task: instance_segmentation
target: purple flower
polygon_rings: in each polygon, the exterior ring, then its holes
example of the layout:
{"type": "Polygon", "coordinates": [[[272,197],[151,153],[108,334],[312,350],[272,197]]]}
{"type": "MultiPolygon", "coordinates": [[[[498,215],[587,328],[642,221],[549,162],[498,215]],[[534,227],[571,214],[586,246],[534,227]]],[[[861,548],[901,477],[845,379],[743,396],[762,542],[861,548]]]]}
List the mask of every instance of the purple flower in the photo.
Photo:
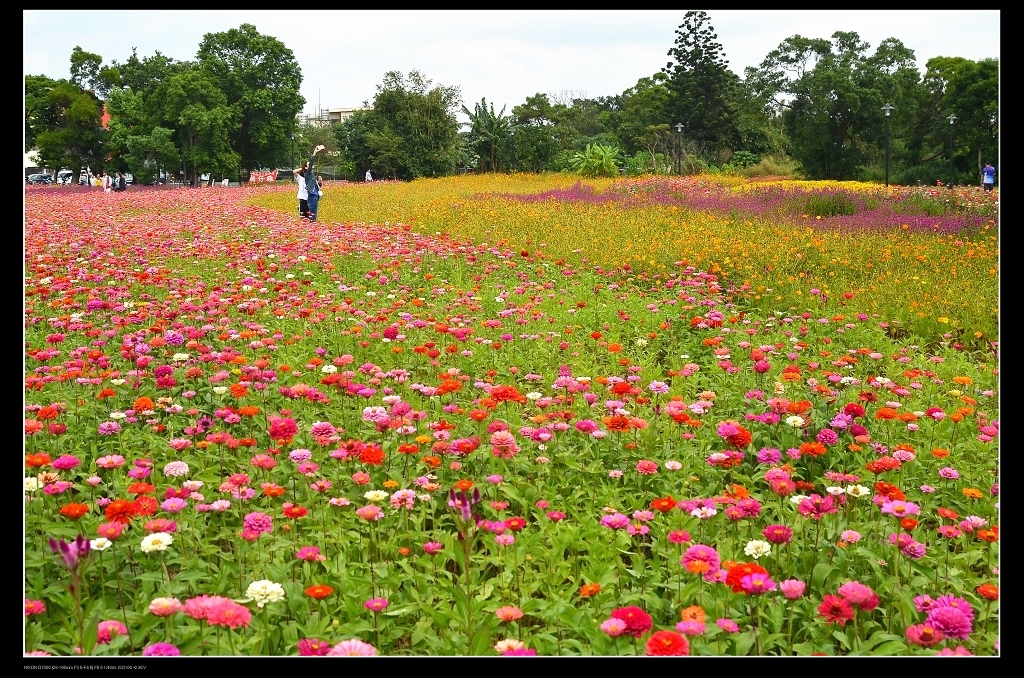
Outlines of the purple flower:
{"type": "Polygon", "coordinates": [[[972,629],[972,622],[962,610],[951,606],[944,606],[940,607],[933,607],[924,623],[939,630],[947,637],[961,639],[967,639],[972,629]]]}

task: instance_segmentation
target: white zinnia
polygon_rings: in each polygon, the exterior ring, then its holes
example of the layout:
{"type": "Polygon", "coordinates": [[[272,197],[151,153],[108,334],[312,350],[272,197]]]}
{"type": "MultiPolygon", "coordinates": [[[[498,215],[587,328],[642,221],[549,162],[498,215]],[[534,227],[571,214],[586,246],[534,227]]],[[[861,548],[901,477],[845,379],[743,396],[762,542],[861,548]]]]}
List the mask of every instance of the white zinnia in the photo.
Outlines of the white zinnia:
{"type": "Polygon", "coordinates": [[[147,536],[142,540],[140,548],[145,553],[150,553],[160,551],[165,551],[168,546],[172,543],[173,539],[170,534],[163,532],[157,532],[147,536]]]}
{"type": "Polygon", "coordinates": [[[259,608],[263,608],[268,603],[281,601],[285,599],[285,592],[283,588],[280,584],[267,580],[258,580],[251,583],[246,590],[246,598],[256,602],[259,608]]]}
{"type": "Polygon", "coordinates": [[[755,560],[761,557],[770,555],[771,551],[771,545],[769,542],[761,540],[751,540],[746,545],[744,549],[744,553],[749,556],[754,558],[755,560]]]}
{"type": "Polygon", "coordinates": [[[364,493],[364,498],[373,503],[379,503],[384,501],[389,497],[389,493],[381,490],[372,490],[364,493]]]}
{"type": "Polygon", "coordinates": [[[91,550],[101,552],[111,547],[113,543],[108,539],[101,537],[89,541],[91,550]]]}
{"type": "Polygon", "coordinates": [[[39,480],[34,477],[25,477],[24,480],[24,491],[29,492],[34,492],[38,490],[40,485],[39,480]]]}
{"type": "Polygon", "coordinates": [[[862,485],[851,485],[846,488],[846,492],[849,496],[856,497],[860,497],[867,496],[870,492],[869,488],[862,485]]]}
{"type": "Polygon", "coordinates": [[[338,369],[336,365],[330,364],[326,364],[321,367],[321,372],[328,374],[334,374],[338,369]]]}
{"type": "Polygon", "coordinates": [[[796,428],[804,426],[805,420],[801,417],[797,415],[791,415],[785,419],[785,423],[790,426],[796,428]]]}

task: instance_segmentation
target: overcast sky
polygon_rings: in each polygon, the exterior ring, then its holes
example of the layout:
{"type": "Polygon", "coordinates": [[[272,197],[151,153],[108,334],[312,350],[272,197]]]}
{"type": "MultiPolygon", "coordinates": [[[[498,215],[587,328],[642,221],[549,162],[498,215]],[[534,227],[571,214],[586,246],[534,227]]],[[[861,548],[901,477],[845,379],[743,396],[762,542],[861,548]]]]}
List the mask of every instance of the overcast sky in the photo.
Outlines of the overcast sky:
{"type": "MultiPolygon", "coordinates": [[[[481,11],[437,10],[307,10],[290,10],[24,10],[24,74],[68,78],[71,51],[77,46],[102,57],[104,64],[127,61],[135,47],[141,59],[159,53],[177,60],[193,60],[204,36],[252,23],[261,34],[275,37],[294,52],[303,76],[304,112],[371,103],[387,71],[418,71],[435,85],[459,88],[463,104],[471,110],[483,98],[508,113],[535,93],[592,98],[617,95],[665,67],[686,10],[503,10],[481,11]]],[[[742,77],[744,67],[756,66],[787,37],[830,38],[835,31],[856,31],[872,52],[884,38],[896,38],[915,53],[921,71],[932,57],[1000,58],[1000,10],[706,10],[731,68],[742,77]]]]}

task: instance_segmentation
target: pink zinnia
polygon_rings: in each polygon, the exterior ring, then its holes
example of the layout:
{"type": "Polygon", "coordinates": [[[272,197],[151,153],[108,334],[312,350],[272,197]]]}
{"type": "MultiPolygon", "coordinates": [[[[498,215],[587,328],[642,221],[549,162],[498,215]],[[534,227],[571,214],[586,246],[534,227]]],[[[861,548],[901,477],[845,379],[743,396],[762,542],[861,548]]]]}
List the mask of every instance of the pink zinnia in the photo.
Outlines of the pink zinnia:
{"type": "Polygon", "coordinates": [[[251,613],[248,608],[229,599],[222,598],[207,610],[206,621],[212,626],[223,626],[233,629],[241,627],[248,627],[251,621],[251,613]]]}
{"type": "Polygon", "coordinates": [[[185,601],[182,611],[188,616],[198,620],[207,620],[209,609],[229,599],[218,596],[210,596],[206,594],[194,597],[185,601]]]}
{"type": "Polygon", "coordinates": [[[338,643],[327,652],[326,656],[377,656],[377,651],[373,646],[358,639],[350,639],[338,643]]]}
{"type": "Polygon", "coordinates": [[[792,600],[799,599],[803,594],[806,587],[805,583],[799,580],[793,579],[782,581],[778,586],[786,598],[792,600]]]}
{"type": "Polygon", "coordinates": [[[504,622],[510,622],[519,619],[523,617],[523,613],[520,608],[513,606],[504,606],[495,610],[495,615],[504,622]]]}
{"type": "Polygon", "coordinates": [[[785,525],[769,525],[761,532],[765,539],[774,544],[785,544],[789,543],[793,535],[793,530],[785,525]]]}
{"type": "Polygon", "coordinates": [[[389,606],[389,601],[384,598],[375,598],[365,601],[364,607],[375,613],[381,612],[389,606]]]}
{"type": "Polygon", "coordinates": [[[719,555],[715,549],[709,546],[701,544],[697,544],[688,548],[681,559],[681,564],[685,567],[688,572],[695,574],[705,574],[716,571],[720,565],[720,559],[719,555]]]}
{"type": "Polygon", "coordinates": [[[97,629],[97,641],[101,644],[105,644],[110,643],[114,636],[128,633],[128,629],[124,624],[116,620],[107,620],[99,623],[97,629]]]}
{"type": "Polygon", "coordinates": [[[649,475],[656,474],[658,470],[658,466],[656,462],[649,460],[642,460],[636,463],[636,471],[642,475],[649,475]]]}
{"type": "Polygon", "coordinates": [[[871,588],[856,581],[851,581],[845,583],[838,588],[838,594],[847,600],[853,606],[860,607],[869,602],[874,595],[875,595],[871,588]]]}
{"type": "Polygon", "coordinates": [[[817,494],[812,494],[799,503],[798,510],[803,515],[818,520],[826,514],[834,513],[838,510],[831,495],[823,497],[817,494]]]}
{"type": "Polygon", "coordinates": [[[176,598],[163,597],[153,599],[150,604],[148,609],[151,614],[161,617],[167,617],[172,616],[183,609],[183,604],[176,598]]]}
{"type": "Polygon", "coordinates": [[[616,618],[622,620],[626,625],[625,633],[637,638],[641,637],[645,633],[653,628],[653,621],[650,615],[641,608],[636,606],[627,606],[615,609],[611,614],[611,618],[616,618]]]}
{"type": "Polygon", "coordinates": [[[315,546],[304,546],[297,551],[296,556],[297,559],[310,562],[324,561],[327,558],[321,554],[319,548],[315,546]]]}
{"type": "Polygon", "coordinates": [[[429,555],[435,555],[443,549],[443,544],[436,542],[431,541],[424,543],[422,547],[424,551],[429,555]]]}
{"type": "Polygon", "coordinates": [[[158,642],[147,646],[143,649],[142,656],[180,656],[180,651],[174,644],[163,642],[158,642]]]}
{"type": "Polygon", "coordinates": [[[75,468],[81,464],[80,460],[76,457],[69,455],[62,455],[50,463],[52,467],[57,470],[69,470],[75,468]]]}
{"type": "Polygon", "coordinates": [[[46,611],[46,607],[43,601],[39,600],[33,600],[25,598],[24,601],[24,613],[26,617],[44,613],[46,611]]]}
{"type": "Polygon", "coordinates": [[[245,530],[260,533],[271,533],[273,529],[273,522],[270,516],[261,512],[252,512],[245,516],[243,525],[245,530]]]}
{"type": "Polygon", "coordinates": [[[689,637],[702,635],[706,629],[706,624],[704,623],[691,620],[685,620],[676,624],[675,629],[684,635],[689,637]]]}
{"type": "Polygon", "coordinates": [[[355,511],[356,515],[364,520],[371,522],[379,520],[384,517],[384,510],[374,504],[370,504],[360,508],[355,511]]]}
{"type": "Polygon", "coordinates": [[[907,627],[905,631],[907,639],[910,643],[924,647],[930,647],[939,643],[945,639],[945,635],[938,629],[926,624],[916,624],[907,627]]]}
{"type": "Polygon", "coordinates": [[[604,621],[600,626],[601,630],[611,637],[617,637],[625,632],[627,627],[626,622],[620,619],[614,617],[604,621]]]}
{"type": "Polygon", "coordinates": [[[949,606],[933,607],[925,621],[925,624],[940,631],[948,638],[967,639],[972,631],[972,622],[961,609],[949,606]]]}
{"type": "Polygon", "coordinates": [[[297,641],[297,649],[299,656],[322,656],[327,655],[331,648],[330,644],[315,638],[309,639],[304,639],[297,641]]]}

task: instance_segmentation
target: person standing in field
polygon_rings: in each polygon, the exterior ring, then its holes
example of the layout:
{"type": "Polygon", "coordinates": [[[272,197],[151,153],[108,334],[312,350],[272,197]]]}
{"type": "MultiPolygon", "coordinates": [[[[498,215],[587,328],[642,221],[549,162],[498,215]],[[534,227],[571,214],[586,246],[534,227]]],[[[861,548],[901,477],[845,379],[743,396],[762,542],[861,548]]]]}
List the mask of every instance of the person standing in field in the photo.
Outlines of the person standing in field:
{"type": "Polygon", "coordinates": [[[102,185],[104,192],[112,192],[112,180],[109,174],[104,171],[101,176],[102,180],[102,185]]]}
{"type": "Polygon", "coordinates": [[[983,168],[981,173],[982,177],[982,183],[984,191],[987,192],[992,191],[994,187],[994,183],[995,169],[990,162],[986,162],[985,167],[983,168]]]}
{"type": "Polygon", "coordinates": [[[305,181],[309,219],[310,222],[316,222],[318,205],[320,196],[319,184],[314,169],[316,155],[326,147],[322,144],[315,147],[309,160],[306,164],[305,181]]]}
{"type": "Polygon", "coordinates": [[[365,181],[368,182],[372,182],[373,178],[370,170],[368,169],[366,172],[365,177],[365,181]]]}
{"type": "Polygon", "coordinates": [[[299,218],[308,218],[309,214],[308,203],[308,196],[305,177],[307,168],[306,163],[301,167],[293,170],[293,175],[298,185],[297,193],[299,218]]]}

